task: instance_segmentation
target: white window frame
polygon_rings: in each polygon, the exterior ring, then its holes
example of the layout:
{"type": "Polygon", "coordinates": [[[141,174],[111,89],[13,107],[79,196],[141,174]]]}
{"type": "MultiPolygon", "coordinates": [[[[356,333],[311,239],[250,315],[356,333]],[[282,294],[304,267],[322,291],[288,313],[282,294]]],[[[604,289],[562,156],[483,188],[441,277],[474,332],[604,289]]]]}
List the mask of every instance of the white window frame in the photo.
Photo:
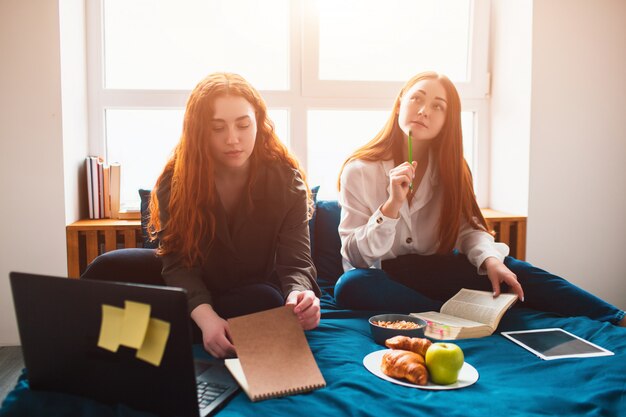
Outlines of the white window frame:
{"type": "MultiPolygon", "coordinates": [[[[325,97],[382,98],[395,97],[405,82],[340,81],[319,80],[319,16],[314,0],[305,0],[305,12],[302,19],[304,32],[302,43],[304,52],[303,57],[302,79],[303,83],[303,95],[311,97],[325,97]]],[[[454,82],[459,94],[462,98],[484,98],[488,93],[489,82],[488,65],[488,53],[490,10],[490,0],[472,0],[471,7],[470,38],[468,56],[468,82],[454,82]]]]}
{"type": "MultiPolygon", "coordinates": [[[[326,109],[343,110],[390,110],[395,97],[402,86],[402,82],[340,81],[318,80],[318,23],[313,0],[291,0],[290,5],[290,77],[288,90],[282,91],[261,90],[261,94],[270,108],[285,109],[289,111],[289,146],[307,170],[307,111],[312,110],[326,109]]],[[[86,1],[87,27],[87,36],[89,128],[89,154],[104,156],[108,161],[105,126],[105,113],[107,109],[179,109],[184,107],[191,90],[139,90],[107,89],[104,84],[103,15],[103,0],[86,1]]],[[[486,208],[489,198],[489,83],[488,60],[490,0],[473,0],[469,59],[468,82],[455,83],[460,94],[463,110],[475,112],[476,117],[475,130],[474,161],[467,161],[475,167],[475,189],[479,205],[486,208]]]]}

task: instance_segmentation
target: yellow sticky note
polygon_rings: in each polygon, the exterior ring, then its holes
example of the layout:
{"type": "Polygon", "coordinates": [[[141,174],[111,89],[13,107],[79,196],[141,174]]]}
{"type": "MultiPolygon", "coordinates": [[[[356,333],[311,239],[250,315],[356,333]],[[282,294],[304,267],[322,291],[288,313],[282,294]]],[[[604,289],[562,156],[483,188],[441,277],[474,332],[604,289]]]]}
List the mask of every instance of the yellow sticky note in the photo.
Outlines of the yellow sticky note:
{"type": "Polygon", "coordinates": [[[104,304],[102,306],[102,316],[99,339],[97,345],[112,352],[117,352],[120,342],[120,337],[123,319],[124,317],[124,309],[104,304]]]}
{"type": "Polygon", "coordinates": [[[142,346],[148,327],[150,316],[151,306],[147,304],[130,301],[125,301],[124,315],[120,337],[120,344],[131,348],[138,349],[142,346]]]}
{"type": "Polygon", "coordinates": [[[146,335],[143,343],[141,347],[137,352],[136,357],[158,367],[160,365],[168,338],[170,330],[170,323],[157,319],[150,319],[146,335]]]}

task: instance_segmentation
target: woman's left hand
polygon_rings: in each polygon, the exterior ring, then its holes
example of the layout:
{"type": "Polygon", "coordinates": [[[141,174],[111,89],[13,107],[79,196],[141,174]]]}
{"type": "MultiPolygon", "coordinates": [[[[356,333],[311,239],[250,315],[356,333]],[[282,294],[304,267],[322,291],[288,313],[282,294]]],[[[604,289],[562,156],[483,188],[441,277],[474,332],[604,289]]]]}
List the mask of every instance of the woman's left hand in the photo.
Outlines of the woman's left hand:
{"type": "Polygon", "coordinates": [[[521,284],[518,282],[517,277],[512,271],[505,266],[503,262],[493,257],[489,257],[484,262],[482,266],[487,270],[487,274],[492,286],[494,297],[497,297],[500,293],[500,284],[504,283],[508,285],[513,293],[517,295],[519,300],[524,301],[524,293],[521,284]]]}
{"type": "Polygon", "coordinates": [[[319,298],[315,296],[314,292],[310,290],[304,291],[292,291],[287,297],[285,305],[290,305],[294,306],[294,313],[297,315],[299,323],[304,330],[310,330],[316,328],[319,324],[321,314],[320,311],[320,302],[319,298]]]}

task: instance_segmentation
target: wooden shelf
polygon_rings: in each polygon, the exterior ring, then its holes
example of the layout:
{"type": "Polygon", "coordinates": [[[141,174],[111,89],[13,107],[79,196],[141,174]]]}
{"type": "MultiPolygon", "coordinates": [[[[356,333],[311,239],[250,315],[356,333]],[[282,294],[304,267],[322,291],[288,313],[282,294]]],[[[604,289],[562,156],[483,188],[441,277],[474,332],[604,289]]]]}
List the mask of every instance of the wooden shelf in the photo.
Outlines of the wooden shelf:
{"type": "Polygon", "coordinates": [[[510,247],[510,256],[520,260],[525,260],[526,244],[526,239],[527,217],[523,216],[515,215],[498,211],[487,208],[483,208],[481,211],[491,229],[495,232],[495,241],[505,243],[510,247]]]}
{"type": "MultiPolygon", "coordinates": [[[[66,226],[68,276],[72,278],[78,278],[85,269],[98,255],[115,249],[126,248],[143,247],[143,241],[140,220],[126,220],[101,219],[97,220],[81,220],[66,226]]],[[[526,242],[526,217],[508,214],[486,208],[481,210],[488,223],[489,227],[494,230],[496,241],[505,243],[511,248],[510,255],[520,260],[525,260],[526,242]]]]}
{"type": "Polygon", "coordinates": [[[66,226],[67,260],[68,266],[68,277],[77,279],[84,270],[98,255],[115,249],[141,247],[143,243],[140,220],[127,220],[99,219],[97,220],[81,220],[66,226]]]}

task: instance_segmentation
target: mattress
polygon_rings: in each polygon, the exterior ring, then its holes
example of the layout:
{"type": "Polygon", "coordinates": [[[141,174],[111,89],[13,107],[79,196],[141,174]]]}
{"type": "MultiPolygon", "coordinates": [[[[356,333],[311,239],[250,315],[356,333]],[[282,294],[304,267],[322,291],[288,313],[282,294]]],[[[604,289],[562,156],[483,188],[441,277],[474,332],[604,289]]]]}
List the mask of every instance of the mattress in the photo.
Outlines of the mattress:
{"type": "MultiPolygon", "coordinates": [[[[327,384],[324,388],[312,392],[252,403],[242,391],[217,413],[218,417],[269,416],[369,416],[373,417],[422,416],[570,416],[574,415],[597,416],[626,416],[626,329],[582,317],[568,318],[517,307],[508,311],[494,334],[489,337],[454,341],[463,349],[466,362],[478,370],[479,378],[475,383],[462,389],[439,391],[426,390],[394,384],[375,376],[364,367],[363,358],[370,353],[384,348],[372,341],[367,318],[380,312],[341,310],[334,305],[332,297],[327,294],[322,299],[322,319],[319,327],[306,333],[309,344],[327,384]],[[544,328],[559,327],[614,352],[613,356],[561,359],[546,362],[500,335],[501,331],[544,328]]],[[[25,373],[2,405],[0,416],[49,415],[78,416],[151,416],[121,405],[109,406],[86,399],[62,394],[30,391],[25,373]]],[[[195,346],[197,355],[205,355],[200,346],[195,346]]]]}

